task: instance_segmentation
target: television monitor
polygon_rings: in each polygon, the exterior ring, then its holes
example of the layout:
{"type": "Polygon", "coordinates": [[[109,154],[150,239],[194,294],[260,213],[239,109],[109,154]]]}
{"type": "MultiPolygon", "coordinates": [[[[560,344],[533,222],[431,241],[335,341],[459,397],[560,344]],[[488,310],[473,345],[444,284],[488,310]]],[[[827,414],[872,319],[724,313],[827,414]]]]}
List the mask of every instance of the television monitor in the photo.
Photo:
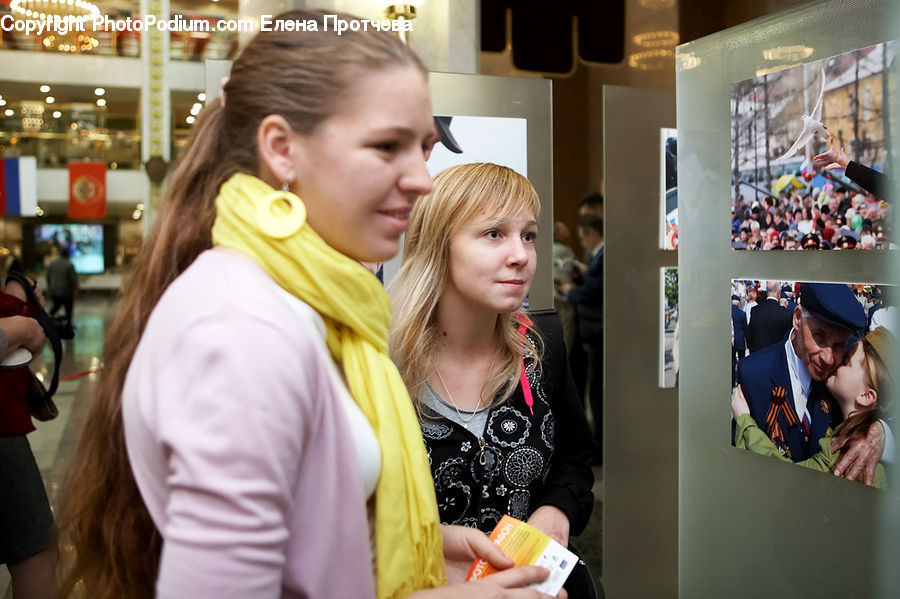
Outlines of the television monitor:
{"type": "Polygon", "coordinates": [[[103,233],[103,224],[93,224],[68,223],[66,224],[43,224],[35,226],[35,242],[40,256],[49,255],[52,247],[67,247],[70,253],[70,257],[77,274],[99,274],[104,272],[105,268],[103,233]]]}

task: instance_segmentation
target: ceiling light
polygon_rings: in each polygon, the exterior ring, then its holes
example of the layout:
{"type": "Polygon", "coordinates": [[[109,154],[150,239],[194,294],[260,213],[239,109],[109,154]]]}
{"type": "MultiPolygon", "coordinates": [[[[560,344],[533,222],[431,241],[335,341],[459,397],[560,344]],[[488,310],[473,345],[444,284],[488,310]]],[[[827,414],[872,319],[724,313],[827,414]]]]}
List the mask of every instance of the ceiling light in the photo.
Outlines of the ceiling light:
{"type": "Polygon", "coordinates": [[[0,98],[0,107],[5,106],[7,103],[5,99],[0,98]]]}
{"type": "Polygon", "coordinates": [[[52,21],[57,18],[82,24],[100,15],[100,10],[93,4],[85,0],[65,0],[55,1],[51,3],[46,0],[12,0],[9,4],[11,12],[20,18],[24,17],[41,21],[52,21]]]}
{"type": "Polygon", "coordinates": [[[47,96],[45,100],[47,104],[52,104],[55,102],[55,98],[52,96],[47,96]]]}
{"type": "Polygon", "coordinates": [[[193,124],[195,121],[195,117],[192,115],[190,115],[186,117],[186,122],[189,124],[193,124]]]}
{"type": "Polygon", "coordinates": [[[5,115],[5,116],[9,117],[14,115],[14,111],[11,109],[6,109],[4,113],[5,115]]]}
{"type": "Polygon", "coordinates": [[[198,101],[203,102],[207,101],[206,100],[206,94],[201,92],[202,93],[199,93],[197,97],[198,101]]]}
{"type": "Polygon", "coordinates": [[[107,103],[105,99],[101,98],[96,101],[96,105],[99,107],[105,107],[107,103]]]}
{"type": "Polygon", "coordinates": [[[758,77],[795,67],[800,65],[802,63],[792,63],[788,64],[783,64],[757,69],[755,76],[758,77]]]}
{"type": "Polygon", "coordinates": [[[673,47],[677,46],[679,42],[679,34],[675,31],[666,31],[660,30],[641,33],[633,36],[633,40],[636,45],[646,48],[673,47]]]}
{"type": "Polygon", "coordinates": [[[54,111],[51,115],[55,118],[60,118],[62,114],[61,111],[54,111]]]}
{"type": "Polygon", "coordinates": [[[97,96],[102,96],[106,93],[104,88],[99,87],[94,90],[94,94],[97,96]]]}
{"type": "Polygon", "coordinates": [[[46,93],[50,91],[50,86],[45,84],[45,85],[40,86],[40,90],[42,93],[46,93]]]}
{"type": "Polygon", "coordinates": [[[768,60],[777,61],[799,61],[809,57],[813,54],[815,49],[800,45],[794,45],[792,46],[782,46],[765,50],[763,52],[763,57],[768,60]]]}
{"type": "Polygon", "coordinates": [[[628,56],[628,63],[629,67],[644,70],[661,70],[667,68],[671,68],[670,60],[674,59],[675,53],[673,49],[665,48],[660,48],[634,53],[628,56]]]}
{"type": "Polygon", "coordinates": [[[408,21],[416,18],[417,12],[417,7],[425,3],[425,0],[407,0],[407,2],[399,4],[392,4],[386,7],[385,15],[392,21],[397,21],[396,25],[401,27],[398,33],[401,40],[404,44],[408,44],[408,40],[407,31],[411,31],[411,27],[407,29],[403,25],[402,21],[408,21]]]}
{"type": "Polygon", "coordinates": [[[682,71],[692,69],[700,65],[702,59],[691,52],[683,52],[678,54],[677,59],[677,70],[682,71]]]}

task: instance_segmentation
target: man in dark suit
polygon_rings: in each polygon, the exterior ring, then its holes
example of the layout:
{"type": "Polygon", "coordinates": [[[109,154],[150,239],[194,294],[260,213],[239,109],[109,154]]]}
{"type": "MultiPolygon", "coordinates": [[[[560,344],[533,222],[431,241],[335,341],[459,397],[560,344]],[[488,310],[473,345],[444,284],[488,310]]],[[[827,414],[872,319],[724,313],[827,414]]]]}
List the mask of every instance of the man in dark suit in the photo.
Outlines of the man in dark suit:
{"type": "Polygon", "coordinates": [[[797,303],[794,301],[794,297],[793,288],[790,284],[786,283],[781,287],[781,298],[787,300],[787,309],[793,314],[794,309],[797,307],[797,303]]]}
{"type": "Polygon", "coordinates": [[[736,385],[737,379],[737,365],[739,360],[743,358],[746,352],[745,337],[745,331],[747,323],[746,313],[740,307],[740,297],[737,295],[732,295],[732,316],[733,338],[732,365],[732,386],[736,385]]]}
{"type": "Polygon", "coordinates": [[[594,434],[602,456],[603,406],[603,256],[603,219],[589,215],[582,218],[578,227],[578,236],[587,258],[587,263],[580,278],[580,285],[564,284],[557,286],[557,291],[570,303],[576,306],[579,333],[587,356],[587,380],[589,400],[594,423],[594,434]]]}
{"type": "Polygon", "coordinates": [[[749,323],[746,332],[746,339],[748,348],[751,354],[780,341],[792,326],[792,313],[779,304],[779,299],[781,286],[779,282],[767,281],[766,286],[767,298],[751,310],[749,323]]]}
{"type": "MultiPolygon", "coordinates": [[[[800,290],[800,304],[793,314],[791,330],[783,340],[745,358],[738,366],[738,381],[750,407],[750,414],[784,455],[796,462],[807,459],[819,451],[819,439],[840,422],[841,414],[826,391],[824,382],[842,364],[847,348],[859,339],[855,336],[865,325],[865,312],[846,284],[803,283],[800,290]]],[[[885,450],[885,429],[879,421],[870,426],[869,435],[850,446],[834,471],[837,475],[846,472],[848,478],[855,478],[861,471],[873,471],[885,450]]]]}
{"type": "Polygon", "coordinates": [[[867,319],[866,328],[871,330],[871,323],[873,314],[883,307],[882,300],[882,294],[879,287],[876,286],[871,289],[871,296],[873,300],[875,300],[874,304],[870,306],[867,312],[867,319]]]}

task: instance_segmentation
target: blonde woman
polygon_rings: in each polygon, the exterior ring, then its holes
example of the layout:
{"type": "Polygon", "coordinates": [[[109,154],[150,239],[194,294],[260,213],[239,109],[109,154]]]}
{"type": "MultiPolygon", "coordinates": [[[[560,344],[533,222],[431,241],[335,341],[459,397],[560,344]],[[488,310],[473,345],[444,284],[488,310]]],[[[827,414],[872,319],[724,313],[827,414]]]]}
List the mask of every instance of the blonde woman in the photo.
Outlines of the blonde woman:
{"type": "Polygon", "coordinates": [[[428,449],[442,523],[472,526],[488,533],[505,513],[527,521],[566,546],[570,535],[583,531],[593,506],[593,474],[587,462],[595,448],[568,369],[562,328],[556,316],[527,313],[522,307],[535,273],[540,201],[529,181],[511,169],[493,164],[468,164],[451,168],[435,176],[433,191],[414,206],[404,249],[403,264],[391,288],[394,310],[390,349],[415,405],[428,449]]]}

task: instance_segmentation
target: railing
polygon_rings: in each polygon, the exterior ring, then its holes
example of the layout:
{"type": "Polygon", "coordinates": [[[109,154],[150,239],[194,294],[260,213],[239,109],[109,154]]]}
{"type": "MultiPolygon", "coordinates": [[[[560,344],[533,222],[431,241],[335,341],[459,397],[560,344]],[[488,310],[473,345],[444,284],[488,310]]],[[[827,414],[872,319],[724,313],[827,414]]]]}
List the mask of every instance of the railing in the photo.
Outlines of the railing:
{"type": "MultiPolygon", "coordinates": [[[[140,32],[127,30],[121,31],[93,30],[89,23],[84,33],[72,32],[62,36],[56,31],[48,31],[40,34],[0,29],[0,49],[26,51],[133,57],[140,56],[140,32]]],[[[239,36],[236,32],[216,31],[215,23],[230,17],[211,16],[172,12],[169,18],[175,20],[207,21],[211,24],[210,31],[170,31],[170,60],[201,61],[208,59],[232,59],[237,52],[239,36]]],[[[125,11],[104,15],[114,22],[134,19],[135,15],[125,11]]],[[[0,18],[10,14],[9,4],[0,6],[0,18]]]]}
{"type": "Polygon", "coordinates": [[[87,160],[106,162],[110,169],[141,169],[140,152],[141,136],[133,131],[90,131],[80,130],[69,133],[47,132],[0,132],[0,154],[4,157],[36,156],[38,168],[65,168],[68,161],[87,160]]]}

